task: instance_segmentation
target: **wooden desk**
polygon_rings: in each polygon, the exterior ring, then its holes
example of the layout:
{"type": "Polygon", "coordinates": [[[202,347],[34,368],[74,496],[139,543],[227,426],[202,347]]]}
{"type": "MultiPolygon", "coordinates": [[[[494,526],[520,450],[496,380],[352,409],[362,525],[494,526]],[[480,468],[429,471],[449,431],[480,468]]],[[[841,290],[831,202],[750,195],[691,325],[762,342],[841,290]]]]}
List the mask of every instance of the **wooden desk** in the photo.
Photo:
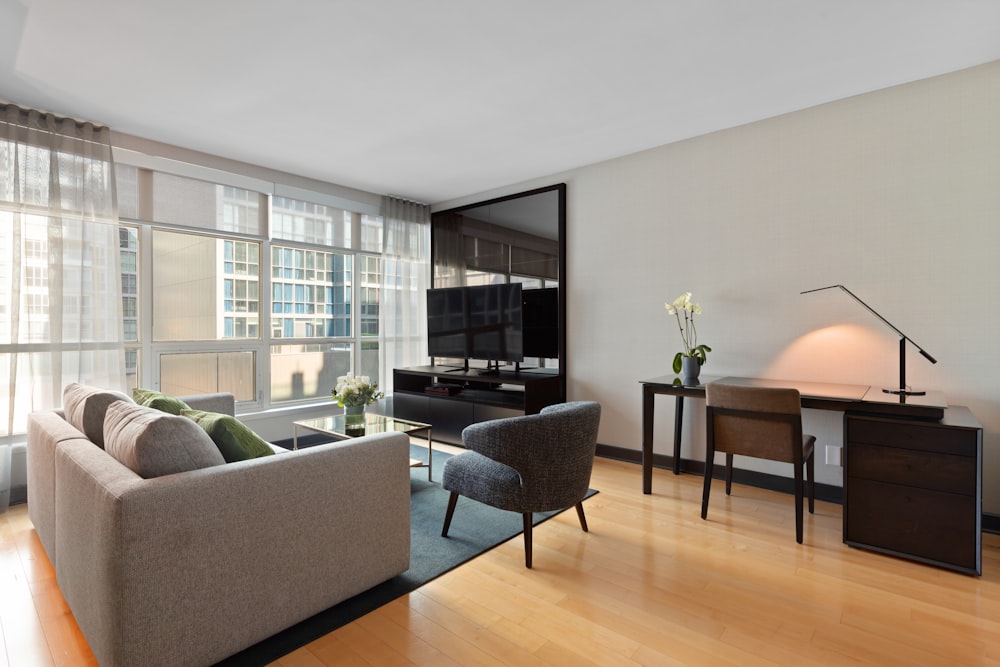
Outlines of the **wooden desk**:
{"type": "Polygon", "coordinates": [[[747,386],[793,387],[799,390],[803,407],[844,412],[844,540],[846,544],[972,574],[981,574],[981,524],[982,428],[968,410],[960,406],[948,407],[942,392],[929,392],[924,396],[899,397],[869,386],[731,377],[702,377],[697,385],[687,385],[673,375],[642,381],[643,400],[642,493],[651,494],[655,395],[675,395],[676,405],[673,451],[673,474],[679,474],[684,398],[705,398],[705,384],[716,381],[747,386]]]}
{"type": "Polygon", "coordinates": [[[772,387],[791,387],[800,390],[802,408],[840,411],[847,413],[877,415],[934,421],[942,420],[947,403],[942,392],[929,392],[924,396],[903,397],[884,393],[869,386],[789,380],[775,380],[756,378],[702,376],[696,385],[685,384],[678,376],[663,376],[642,381],[643,406],[642,472],[643,478],[643,493],[651,494],[655,398],[656,394],[676,396],[673,453],[673,473],[679,475],[684,398],[705,398],[705,384],[716,381],[747,386],[772,387]]]}

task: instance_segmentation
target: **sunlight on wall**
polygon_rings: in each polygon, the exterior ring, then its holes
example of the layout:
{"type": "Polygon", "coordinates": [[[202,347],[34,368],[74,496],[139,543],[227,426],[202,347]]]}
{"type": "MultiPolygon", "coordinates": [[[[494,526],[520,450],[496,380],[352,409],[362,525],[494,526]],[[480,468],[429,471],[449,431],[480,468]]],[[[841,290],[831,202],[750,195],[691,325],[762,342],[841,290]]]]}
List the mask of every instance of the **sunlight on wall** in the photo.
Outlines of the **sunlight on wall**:
{"type": "Polygon", "coordinates": [[[855,324],[838,324],[814,330],[794,340],[766,365],[762,377],[802,379],[850,384],[869,384],[890,386],[898,383],[898,341],[889,334],[855,324]]]}

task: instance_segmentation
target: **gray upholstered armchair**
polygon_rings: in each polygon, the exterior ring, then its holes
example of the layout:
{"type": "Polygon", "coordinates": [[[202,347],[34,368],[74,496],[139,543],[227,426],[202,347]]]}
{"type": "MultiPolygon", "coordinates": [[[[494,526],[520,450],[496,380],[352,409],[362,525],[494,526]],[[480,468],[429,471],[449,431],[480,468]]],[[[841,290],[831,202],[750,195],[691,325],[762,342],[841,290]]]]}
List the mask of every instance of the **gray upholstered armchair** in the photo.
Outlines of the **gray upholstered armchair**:
{"type": "Polygon", "coordinates": [[[458,496],[462,495],[497,508],[521,513],[523,518],[526,568],[532,567],[532,513],[566,509],[575,505],[582,529],[588,531],[582,503],[589,487],[595,451],[601,408],[597,402],[581,401],[548,406],[538,414],[483,422],[467,426],[462,433],[464,446],[470,450],[448,460],[444,466],[442,486],[451,492],[441,536],[447,537],[458,496]]]}

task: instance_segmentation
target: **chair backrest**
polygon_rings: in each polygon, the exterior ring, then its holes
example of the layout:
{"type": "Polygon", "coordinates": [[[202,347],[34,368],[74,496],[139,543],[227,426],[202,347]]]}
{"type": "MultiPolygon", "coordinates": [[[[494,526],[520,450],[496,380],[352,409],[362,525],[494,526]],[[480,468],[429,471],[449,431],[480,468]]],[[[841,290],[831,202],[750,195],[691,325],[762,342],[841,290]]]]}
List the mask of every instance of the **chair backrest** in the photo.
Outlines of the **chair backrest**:
{"type": "Polygon", "coordinates": [[[794,388],[751,387],[714,382],[706,385],[706,417],[708,436],[716,451],[793,463],[802,463],[802,433],[800,393],[794,388]]]}
{"type": "Polygon", "coordinates": [[[590,401],[577,401],[544,407],[539,414],[494,420],[471,425],[463,431],[463,440],[468,447],[514,468],[521,475],[526,502],[537,507],[536,511],[565,508],[581,500],[588,490],[595,455],[601,411],[600,403],[590,401]]]}

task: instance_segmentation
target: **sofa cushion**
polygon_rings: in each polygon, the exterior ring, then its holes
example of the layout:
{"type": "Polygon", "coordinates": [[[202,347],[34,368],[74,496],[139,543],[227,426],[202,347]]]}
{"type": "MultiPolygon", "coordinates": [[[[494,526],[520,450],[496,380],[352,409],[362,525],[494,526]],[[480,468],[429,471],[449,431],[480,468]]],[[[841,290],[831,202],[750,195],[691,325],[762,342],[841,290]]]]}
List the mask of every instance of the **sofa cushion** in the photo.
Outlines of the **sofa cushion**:
{"type": "Polygon", "coordinates": [[[104,428],[105,414],[109,405],[114,402],[121,401],[131,404],[132,400],[126,394],[111,390],[84,385],[77,383],[70,383],[63,390],[63,407],[66,420],[89,439],[100,447],[104,447],[104,428]]]}
{"type": "Polygon", "coordinates": [[[117,402],[108,407],[104,428],[105,450],[121,463],[143,478],[150,478],[212,466],[225,464],[225,460],[209,436],[194,422],[184,417],[167,414],[154,409],[129,403],[117,402]]]}
{"type": "Polygon", "coordinates": [[[273,455],[274,451],[271,446],[236,418],[225,414],[188,409],[181,411],[181,415],[194,421],[207,433],[218,448],[226,462],[240,461],[263,456],[273,455]]]}
{"type": "Polygon", "coordinates": [[[183,401],[154,390],[139,388],[135,388],[132,392],[133,398],[137,404],[153,408],[160,411],[173,415],[179,416],[182,410],[191,408],[183,401]]]}

